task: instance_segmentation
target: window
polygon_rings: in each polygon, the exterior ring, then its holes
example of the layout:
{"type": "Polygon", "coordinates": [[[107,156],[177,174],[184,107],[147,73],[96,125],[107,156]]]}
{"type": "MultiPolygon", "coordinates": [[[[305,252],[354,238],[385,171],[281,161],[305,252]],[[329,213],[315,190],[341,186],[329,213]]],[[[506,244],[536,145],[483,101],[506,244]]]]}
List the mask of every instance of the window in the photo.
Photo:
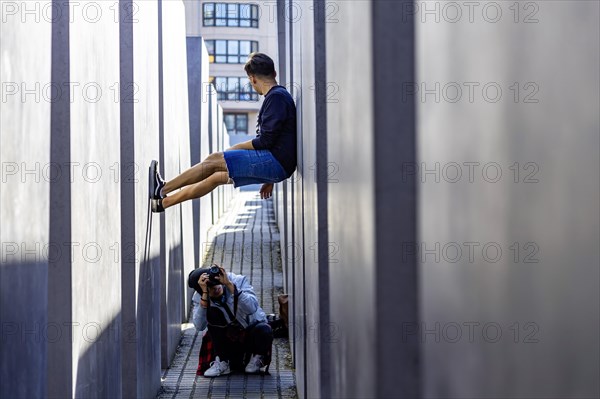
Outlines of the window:
{"type": "Polygon", "coordinates": [[[206,44],[209,55],[209,61],[212,63],[224,63],[241,64],[245,63],[249,54],[258,51],[258,41],[238,40],[206,40],[206,44]]]}
{"type": "Polygon", "coordinates": [[[229,134],[248,134],[248,114],[244,113],[225,113],[224,116],[226,126],[229,134]]]}
{"type": "Polygon", "coordinates": [[[258,5],[254,4],[224,3],[204,3],[203,8],[203,26],[232,27],[251,27],[258,28],[258,5]]]}
{"type": "Polygon", "coordinates": [[[218,93],[217,98],[220,101],[258,101],[258,94],[253,90],[248,78],[242,77],[216,77],[212,80],[218,93]]]}

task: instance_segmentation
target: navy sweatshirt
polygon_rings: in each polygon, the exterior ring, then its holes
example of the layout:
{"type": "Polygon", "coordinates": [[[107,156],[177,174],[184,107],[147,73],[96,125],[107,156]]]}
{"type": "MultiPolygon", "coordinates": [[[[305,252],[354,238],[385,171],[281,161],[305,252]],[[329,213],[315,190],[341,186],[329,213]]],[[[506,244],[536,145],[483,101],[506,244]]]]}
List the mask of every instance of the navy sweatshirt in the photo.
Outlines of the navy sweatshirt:
{"type": "Polygon", "coordinates": [[[282,86],[276,85],[269,90],[266,95],[258,115],[257,122],[257,136],[252,141],[254,149],[259,150],[265,149],[270,150],[272,154],[280,163],[290,177],[296,168],[297,160],[297,148],[296,109],[293,99],[286,89],[282,86]]]}

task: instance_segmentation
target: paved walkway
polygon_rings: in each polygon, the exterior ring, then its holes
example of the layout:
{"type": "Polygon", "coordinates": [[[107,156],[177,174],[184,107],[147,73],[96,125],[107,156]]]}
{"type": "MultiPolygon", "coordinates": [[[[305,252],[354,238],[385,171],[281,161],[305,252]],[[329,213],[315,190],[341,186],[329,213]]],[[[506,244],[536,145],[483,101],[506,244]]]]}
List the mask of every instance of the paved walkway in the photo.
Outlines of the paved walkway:
{"type": "MultiPolygon", "coordinates": [[[[208,254],[204,262],[204,268],[213,263],[220,264],[232,272],[248,276],[257,294],[262,308],[268,313],[278,313],[277,295],[283,293],[283,280],[278,230],[274,217],[273,200],[260,200],[256,190],[238,192],[229,210],[211,230],[214,239],[208,250],[208,254]]],[[[274,340],[270,370],[271,376],[247,375],[238,373],[211,379],[196,375],[202,334],[196,332],[193,324],[183,324],[182,329],[182,340],[170,368],[162,371],[162,388],[157,398],[296,398],[295,376],[291,364],[291,358],[288,340],[279,338],[274,340]]]]}

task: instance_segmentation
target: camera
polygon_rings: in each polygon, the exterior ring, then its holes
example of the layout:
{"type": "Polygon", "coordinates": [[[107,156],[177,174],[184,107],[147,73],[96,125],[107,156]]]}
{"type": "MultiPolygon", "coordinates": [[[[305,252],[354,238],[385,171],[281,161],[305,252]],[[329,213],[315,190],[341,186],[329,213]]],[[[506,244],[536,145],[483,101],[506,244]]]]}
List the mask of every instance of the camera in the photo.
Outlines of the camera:
{"type": "Polygon", "coordinates": [[[208,276],[209,282],[213,285],[215,285],[222,284],[215,278],[221,275],[221,271],[219,267],[215,265],[214,265],[209,268],[208,272],[209,278],[208,276]]]}

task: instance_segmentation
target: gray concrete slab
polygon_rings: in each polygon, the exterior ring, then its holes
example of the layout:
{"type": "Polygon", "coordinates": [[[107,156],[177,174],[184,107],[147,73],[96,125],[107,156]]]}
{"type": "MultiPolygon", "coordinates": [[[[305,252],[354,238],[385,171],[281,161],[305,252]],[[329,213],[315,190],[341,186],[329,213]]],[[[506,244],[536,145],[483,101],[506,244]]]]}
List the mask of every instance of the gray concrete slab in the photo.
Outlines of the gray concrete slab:
{"type": "MultiPolygon", "coordinates": [[[[64,166],[59,168],[60,174],[50,182],[50,241],[62,245],[61,251],[56,251],[56,256],[49,257],[48,282],[48,323],[60,326],[70,326],[72,321],[71,267],[72,259],[69,242],[71,235],[71,169],[63,167],[70,164],[71,120],[71,95],[62,92],[55,101],[51,102],[52,115],[50,121],[51,136],[50,159],[52,164],[64,166]]],[[[72,359],[73,355],[72,338],[72,329],[66,328],[61,331],[61,339],[48,340],[47,395],[50,399],[68,396],[72,393],[73,376],[72,359]]],[[[52,83],[63,88],[70,87],[70,47],[69,42],[70,20],[68,3],[61,4],[54,2],[52,11],[63,17],[52,23],[52,83]]]]}
{"type": "MultiPolygon", "coordinates": [[[[43,254],[48,252],[50,240],[49,221],[50,171],[50,123],[51,113],[50,90],[52,65],[51,48],[51,24],[47,21],[35,20],[36,15],[26,15],[23,4],[2,1],[2,20],[0,27],[0,80],[2,88],[0,127],[0,163],[1,167],[0,212],[1,257],[0,262],[0,316],[2,333],[0,343],[0,397],[43,397],[47,390],[48,336],[56,337],[56,327],[49,331],[48,316],[48,257],[43,254]],[[45,198],[44,202],[32,207],[34,198],[45,198]],[[30,227],[36,225],[46,227],[38,230],[30,227]]],[[[51,7],[50,2],[38,2],[38,7],[51,7]]]]}
{"type": "MultiPolygon", "coordinates": [[[[329,293],[331,322],[338,320],[338,339],[331,344],[331,397],[508,397],[533,396],[546,397],[597,396],[598,314],[598,197],[599,57],[598,4],[589,2],[487,3],[471,8],[457,3],[374,2],[328,3],[325,8],[327,80],[337,101],[327,103],[327,163],[336,165],[335,183],[327,186],[327,243],[337,245],[335,260],[329,258],[329,293]],[[577,329],[575,341],[571,329],[577,325],[589,325],[590,329],[577,329]]],[[[306,257],[302,264],[294,254],[312,235],[314,187],[305,183],[284,184],[276,199],[282,211],[276,213],[282,232],[282,252],[287,252],[284,267],[295,320],[303,330],[311,314],[311,297],[306,295],[311,276],[306,257]]],[[[284,20],[280,35],[286,79],[298,103],[302,139],[300,175],[313,155],[310,133],[314,120],[306,94],[294,84],[311,75],[313,50],[306,46],[311,33],[303,11],[295,21],[284,20]]],[[[301,396],[315,377],[303,372],[302,358],[311,345],[299,339],[293,346],[301,396]]],[[[297,11],[298,4],[280,0],[281,10],[297,11]]]]}
{"type": "MultiPolygon", "coordinates": [[[[220,127],[220,121],[218,117],[219,111],[219,105],[217,99],[217,92],[213,84],[209,86],[209,99],[210,103],[209,110],[210,117],[209,132],[209,153],[217,152],[219,150],[218,137],[218,130],[220,127]]],[[[213,191],[210,193],[211,201],[212,220],[214,224],[219,218],[218,211],[219,198],[218,189],[213,191]]]]}
{"type": "MultiPolygon", "coordinates": [[[[209,113],[210,99],[210,94],[212,87],[209,82],[209,67],[207,50],[201,37],[187,37],[189,96],[190,100],[190,121],[191,163],[195,164],[201,162],[210,154],[209,137],[211,118],[209,113]]],[[[197,244],[195,259],[195,265],[199,265],[207,244],[207,238],[208,230],[212,224],[212,195],[208,195],[200,199],[194,201],[194,238],[197,244]]]]}
{"type": "Polygon", "coordinates": [[[302,238],[294,247],[297,266],[295,302],[301,301],[303,306],[295,306],[296,313],[304,316],[293,318],[299,327],[295,335],[303,339],[296,341],[298,362],[296,364],[299,394],[304,397],[330,397],[328,382],[330,365],[329,354],[332,332],[337,327],[329,321],[329,257],[336,252],[335,243],[327,243],[327,193],[328,181],[335,182],[336,164],[327,162],[327,137],[325,113],[328,101],[335,101],[329,94],[335,91],[336,84],[326,80],[325,31],[326,10],[324,2],[306,2],[293,4],[299,16],[292,25],[295,51],[293,63],[295,73],[289,85],[296,90],[299,134],[299,162],[297,175],[289,181],[298,188],[299,202],[294,208],[298,222],[297,236],[302,238]]]}
{"type": "MultiPolygon", "coordinates": [[[[181,173],[180,154],[183,137],[189,137],[189,125],[187,83],[187,66],[185,28],[181,22],[185,19],[183,2],[178,1],[160,1],[162,53],[159,61],[162,65],[162,95],[161,104],[163,115],[163,176],[168,179],[181,173]]],[[[161,352],[162,366],[166,367],[173,357],[180,338],[180,328],[183,312],[183,271],[184,263],[183,254],[184,240],[181,229],[182,206],[180,205],[164,213],[164,233],[162,247],[163,270],[162,275],[161,334],[162,347],[161,352]]],[[[189,147],[182,150],[189,155],[189,147]]]]}
{"type": "Polygon", "coordinates": [[[375,211],[377,204],[375,185],[374,111],[372,107],[375,96],[373,74],[372,44],[374,39],[371,1],[336,2],[339,7],[340,22],[327,24],[326,32],[327,58],[327,78],[339,88],[337,102],[327,103],[327,161],[337,165],[336,183],[328,186],[328,215],[329,241],[339,248],[335,256],[336,262],[329,261],[330,281],[330,303],[331,321],[339,327],[339,338],[331,346],[331,367],[336,371],[331,382],[331,397],[372,397],[377,390],[375,380],[378,367],[376,362],[377,334],[375,330],[377,320],[372,301],[379,277],[377,264],[375,211]],[[356,79],[357,75],[367,77],[357,85],[356,79]],[[355,29],[360,26],[360,33],[355,29]],[[338,62],[343,59],[348,62],[338,62]]]}
{"type": "Polygon", "coordinates": [[[410,95],[418,105],[419,169],[413,172],[420,188],[418,247],[422,322],[416,334],[423,342],[424,396],[435,398],[452,396],[503,397],[590,397],[599,396],[599,311],[599,181],[599,60],[600,34],[598,25],[599,3],[582,1],[552,1],[517,5],[500,2],[474,11],[471,23],[467,12],[453,24],[454,10],[440,8],[427,15],[421,9],[417,14],[418,94],[410,95]]]}
{"type": "MultiPolygon", "coordinates": [[[[200,159],[204,160],[210,153],[209,139],[210,97],[209,97],[212,86],[209,82],[209,71],[208,54],[206,47],[202,46],[202,52],[201,93],[201,102],[200,106],[203,117],[201,121],[201,136],[200,159]]],[[[211,214],[212,204],[212,197],[208,195],[201,199],[199,236],[200,236],[200,252],[203,254],[208,231],[213,222],[211,214]]],[[[201,255],[198,260],[199,265],[202,257],[201,255]]]]}
{"type": "Polygon", "coordinates": [[[131,2],[121,2],[120,7],[122,20],[120,35],[121,51],[120,55],[121,71],[121,167],[120,171],[122,219],[121,260],[122,320],[123,398],[143,398],[154,397],[160,386],[160,288],[159,282],[160,268],[160,218],[150,214],[148,195],[148,167],[152,159],[157,159],[159,152],[158,83],[158,47],[155,39],[158,35],[158,7],[156,2],[145,2],[136,4],[135,21],[131,2]]]}
{"type": "MultiPolygon", "coordinates": [[[[190,161],[192,165],[199,163],[204,159],[201,157],[202,145],[202,121],[207,117],[207,113],[203,112],[204,104],[202,97],[203,83],[202,79],[203,63],[203,41],[201,37],[186,37],[187,48],[188,86],[189,120],[190,130],[190,161]]],[[[201,200],[193,200],[193,206],[194,240],[194,263],[197,265],[200,261],[200,243],[202,242],[200,230],[200,204],[201,200]]]]}
{"type": "MultiPolygon", "coordinates": [[[[187,285],[187,275],[196,267],[195,258],[194,226],[193,213],[193,201],[187,201],[181,204],[181,217],[182,255],[182,277],[181,281],[182,289],[182,308],[181,321],[186,320],[191,303],[191,291],[187,285]]],[[[180,174],[188,169],[193,165],[191,161],[191,138],[189,122],[188,121],[186,128],[180,130],[179,165],[180,174]]],[[[187,64],[179,73],[179,88],[182,84],[188,89],[187,64]]],[[[189,104],[187,100],[182,108],[179,118],[184,117],[189,121],[189,104]]],[[[186,45],[184,41],[183,53],[187,62],[186,45]]],[[[180,7],[183,8],[183,1],[180,7]]],[[[183,51],[180,47],[179,52],[183,51]]]]}
{"type": "Polygon", "coordinates": [[[115,100],[116,82],[120,82],[119,44],[119,22],[114,20],[110,3],[90,3],[85,13],[75,14],[69,28],[70,74],[73,90],[71,101],[70,162],[74,165],[71,186],[71,237],[73,252],[70,287],[72,297],[73,349],[72,359],[73,379],[71,395],[78,397],[121,395],[121,343],[118,337],[121,320],[121,270],[115,245],[121,241],[121,210],[117,199],[121,198],[119,179],[114,179],[114,165],[120,165],[120,104],[115,100]]]}

